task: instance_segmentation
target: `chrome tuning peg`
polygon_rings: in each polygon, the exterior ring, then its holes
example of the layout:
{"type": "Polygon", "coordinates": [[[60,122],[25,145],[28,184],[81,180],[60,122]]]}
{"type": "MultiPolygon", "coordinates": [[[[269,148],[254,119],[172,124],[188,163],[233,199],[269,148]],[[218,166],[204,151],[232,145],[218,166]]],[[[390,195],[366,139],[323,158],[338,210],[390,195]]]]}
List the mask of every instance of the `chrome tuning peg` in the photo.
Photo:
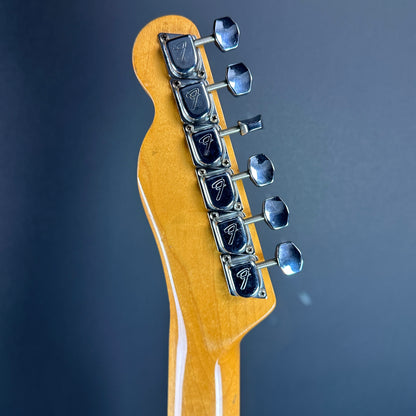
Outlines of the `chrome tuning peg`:
{"type": "Polygon", "coordinates": [[[259,215],[247,218],[244,218],[244,214],[238,211],[223,213],[213,211],[208,214],[211,221],[211,225],[218,249],[221,253],[236,254],[254,254],[254,249],[251,242],[250,232],[247,225],[258,221],[263,220],[268,224],[270,228],[277,230],[288,225],[289,212],[285,203],[278,197],[266,199],[263,204],[263,213],[259,215]]]}
{"type": "Polygon", "coordinates": [[[285,242],[277,245],[275,253],[275,258],[258,263],[256,265],[258,269],[266,268],[277,265],[280,267],[284,274],[288,275],[292,275],[297,273],[301,271],[303,266],[303,258],[301,252],[297,246],[292,242],[285,242]]]}
{"type": "Polygon", "coordinates": [[[207,85],[205,81],[194,82],[196,80],[171,79],[171,83],[180,112],[182,120],[186,123],[194,123],[199,124],[209,122],[214,123],[218,123],[218,117],[216,113],[215,106],[211,92],[215,90],[227,87],[236,96],[244,95],[251,91],[252,77],[248,68],[242,63],[229,65],[227,68],[225,81],[207,85]]]}
{"type": "Polygon", "coordinates": [[[235,181],[243,179],[249,177],[255,185],[261,187],[273,183],[274,179],[274,166],[272,162],[268,157],[263,154],[256,154],[258,155],[251,156],[248,160],[247,171],[236,174],[232,176],[232,180],[235,181]]]}
{"type": "Polygon", "coordinates": [[[224,271],[230,293],[235,296],[259,298],[266,298],[267,294],[261,272],[259,271],[263,268],[279,265],[284,274],[288,275],[292,275],[301,271],[303,266],[303,260],[301,252],[293,242],[284,242],[277,245],[276,249],[275,258],[264,262],[256,263],[257,258],[253,255],[244,255],[236,256],[224,253],[221,257],[224,271]]]}
{"type": "Polygon", "coordinates": [[[243,208],[239,199],[237,187],[235,183],[238,180],[250,177],[251,181],[257,186],[261,187],[272,183],[274,179],[274,166],[268,157],[263,154],[257,154],[249,158],[248,163],[248,170],[234,175],[229,169],[207,170],[202,168],[197,170],[197,174],[206,207],[210,210],[215,210],[224,211],[235,210],[239,211],[243,208]]]}
{"type": "Polygon", "coordinates": [[[239,43],[240,30],[237,24],[234,20],[229,17],[224,17],[215,20],[214,23],[213,34],[211,35],[194,40],[194,45],[197,47],[210,43],[215,42],[216,45],[222,52],[226,52],[233,49],[237,48],[239,43]]]}
{"type": "Polygon", "coordinates": [[[241,63],[233,64],[227,66],[226,75],[226,79],[222,81],[206,86],[206,91],[209,92],[226,87],[228,87],[229,91],[235,96],[239,96],[247,94],[251,91],[252,81],[252,76],[250,71],[245,64],[241,63]]]}
{"type": "Polygon", "coordinates": [[[160,33],[159,38],[170,75],[174,77],[196,79],[201,78],[205,79],[206,75],[201,55],[197,48],[198,47],[209,43],[214,42],[221,51],[224,52],[234,49],[238,46],[240,32],[237,23],[233,21],[229,16],[214,20],[214,25],[213,34],[208,36],[197,39],[191,35],[178,35],[166,33],[160,33]]]}
{"type": "Polygon", "coordinates": [[[264,220],[271,229],[276,230],[283,228],[287,226],[289,222],[289,211],[287,205],[282,201],[280,197],[276,196],[277,197],[268,198],[263,202],[263,206],[262,213],[245,219],[242,221],[246,224],[249,224],[258,222],[264,220]]]}
{"type": "Polygon", "coordinates": [[[256,130],[263,129],[263,124],[262,119],[260,114],[256,116],[248,119],[238,121],[236,126],[231,127],[220,131],[220,136],[223,137],[233,134],[238,133],[243,136],[251,132],[256,130]]]}

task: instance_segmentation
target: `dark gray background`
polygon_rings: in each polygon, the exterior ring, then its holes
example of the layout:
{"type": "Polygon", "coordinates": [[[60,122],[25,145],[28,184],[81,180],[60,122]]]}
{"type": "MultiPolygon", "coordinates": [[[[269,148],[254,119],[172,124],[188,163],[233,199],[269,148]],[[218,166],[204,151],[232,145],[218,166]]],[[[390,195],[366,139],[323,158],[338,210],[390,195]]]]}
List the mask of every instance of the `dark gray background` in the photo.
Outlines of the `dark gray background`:
{"type": "Polygon", "coordinates": [[[266,127],[262,132],[233,140],[240,166],[254,152],[265,152],[275,161],[280,179],[264,191],[246,184],[253,210],[260,208],[263,197],[281,194],[293,213],[290,227],[275,234],[262,225],[258,228],[265,253],[271,256],[277,240],[292,239],[303,249],[306,267],[298,279],[284,279],[278,269],[270,270],[280,299],[274,313],[246,337],[242,344],[241,415],[414,415],[416,411],[415,385],[416,319],[414,261],[416,233],[415,207],[416,7],[414,1],[318,0],[176,2],[136,1],[1,1],[0,12],[1,77],[0,84],[0,196],[0,415],[165,415],[167,383],[168,302],[160,259],[138,196],[135,174],[138,149],[153,117],[153,106],[136,80],[131,65],[131,47],[140,28],[157,16],[174,13],[189,16],[203,33],[210,33],[213,19],[229,14],[239,22],[242,32],[240,48],[224,55],[213,46],[206,47],[215,78],[220,81],[226,64],[243,60],[253,70],[254,82],[252,95],[237,99],[222,91],[222,104],[228,123],[262,112],[266,127]]]}

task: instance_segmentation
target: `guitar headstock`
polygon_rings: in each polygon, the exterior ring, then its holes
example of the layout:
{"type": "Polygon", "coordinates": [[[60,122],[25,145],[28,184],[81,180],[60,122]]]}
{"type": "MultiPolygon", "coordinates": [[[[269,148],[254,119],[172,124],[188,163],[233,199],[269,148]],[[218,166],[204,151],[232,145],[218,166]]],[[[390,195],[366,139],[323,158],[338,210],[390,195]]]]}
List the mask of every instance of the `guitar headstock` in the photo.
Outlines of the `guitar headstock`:
{"type": "Polygon", "coordinates": [[[252,182],[246,186],[263,186],[273,182],[273,163],[261,153],[250,158],[246,171],[239,171],[229,135],[236,133],[245,134],[262,127],[261,116],[239,121],[235,127],[227,128],[217,92],[221,88],[228,88],[233,95],[243,95],[250,91],[252,78],[249,70],[241,63],[227,66],[224,82],[214,82],[203,45],[213,41],[223,53],[238,46],[239,28],[230,18],[216,19],[213,35],[201,38],[194,24],[182,16],[166,16],[154,20],[142,29],[135,42],[133,52],[133,64],[138,79],[153,101],[155,109],[154,120],[141,146],[137,172],[140,195],[159,248],[165,272],[172,314],[177,317],[175,330],[188,332],[209,351],[225,351],[272,311],[276,303],[276,297],[266,267],[278,263],[285,274],[297,273],[302,267],[302,255],[293,243],[282,243],[277,248],[276,259],[265,262],[254,223],[263,219],[274,230],[288,225],[288,208],[279,197],[265,200],[261,215],[252,216],[242,180],[248,176],[252,182]]]}

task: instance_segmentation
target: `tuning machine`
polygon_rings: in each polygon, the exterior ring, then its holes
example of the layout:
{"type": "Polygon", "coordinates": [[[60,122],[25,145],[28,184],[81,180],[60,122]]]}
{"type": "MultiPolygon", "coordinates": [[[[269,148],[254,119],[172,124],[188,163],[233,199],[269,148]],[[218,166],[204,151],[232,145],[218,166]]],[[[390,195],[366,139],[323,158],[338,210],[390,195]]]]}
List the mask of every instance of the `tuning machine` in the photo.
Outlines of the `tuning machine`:
{"type": "Polygon", "coordinates": [[[248,161],[248,170],[237,174],[233,174],[232,170],[228,169],[209,170],[203,169],[198,169],[197,174],[201,190],[203,194],[206,207],[210,210],[228,211],[233,210],[241,210],[242,206],[239,199],[238,190],[235,182],[242,179],[249,177],[256,186],[264,186],[273,182],[274,176],[274,166],[268,157],[262,154],[258,154],[250,157],[248,161]]]}
{"type": "Polygon", "coordinates": [[[218,250],[222,253],[237,255],[244,254],[253,254],[254,250],[251,241],[251,237],[248,225],[252,223],[264,220],[271,229],[276,230],[288,226],[289,211],[285,203],[279,197],[267,198],[263,203],[263,213],[246,219],[243,213],[237,211],[224,213],[214,212],[210,212],[209,216],[212,229],[216,242],[218,250]]]}
{"type": "Polygon", "coordinates": [[[195,123],[199,124],[209,122],[214,123],[218,123],[218,116],[216,112],[211,92],[222,88],[227,87],[232,94],[236,96],[240,96],[251,92],[252,76],[250,70],[242,63],[228,65],[227,67],[225,80],[217,83],[209,84],[205,81],[194,82],[196,80],[176,79],[170,81],[179,108],[182,120],[186,123],[195,123]]]}
{"type": "Polygon", "coordinates": [[[267,296],[261,272],[262,268],[278,265],[285,275],[292,275],[301,271],[303,266],[303,260],[301,252],[293,242],[285,242],[277,245],[274,258],[263,262],[256,262],[257,258],[253,255],[243,256],[233,256],[226,254],[221,256],[223,267],[230,293],[235,296],[262,298],[266,298],[267,296]]]}
{"type": "Polygon", "coordinates": [[[237,23],[233,21],[230,17],[224,17],[214,20],[213,34],[198,39],[194,36],[190,35],[182,35],[162,33],[159,34],[159,39],[167,66],[169,72],[172,77],[194,79],[205,79],[206,77],[201,55],[198,47],[209,43],[214,42],[221,51],[224,52],[234,49],[238,46],[240,32],[237,23]]]}
{"type": "Polygon", "coordinates": [[[222,168],[229,168],[231,165],[223,138],[226,136],[237,133],[244,135],[250,132],[263,128],[261,114],[252,118],[238,121],[236,126],[221,130],[218,124],[212,125],[194,126],[190,124],[186,124],[184,128],[188,143],[195,166],[213,169],[222,168]]]}

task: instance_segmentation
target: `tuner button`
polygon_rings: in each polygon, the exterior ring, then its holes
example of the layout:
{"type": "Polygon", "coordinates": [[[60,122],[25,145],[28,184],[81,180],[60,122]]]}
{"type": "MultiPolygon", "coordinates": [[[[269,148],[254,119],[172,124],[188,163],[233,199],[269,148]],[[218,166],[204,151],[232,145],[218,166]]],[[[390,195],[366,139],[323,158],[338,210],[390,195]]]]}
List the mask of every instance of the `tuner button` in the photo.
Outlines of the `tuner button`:
{"type": "Polygon", "coordinates": [[[289,215],[289,211],[287,205],[282,201],[280,197],[267,198],[263,203],[263,211],[264,219],[268,226],[274,230],[286,227],[288,225],[289,215]]]}
{"type": "Polygon", "coordinates": [[[280,267],[284,274],[288,275],[292,275],[297,273],[301,271],[303,266],[303,260],[302,255],[300,251],[296,245],[292,242],[285,242],[280,244],[276,248],[276,258],[280,267]]]}
{"type": "Polygon", "coordinates": [[[250,92],[252,83],[252,77],[251,73],[247,67],[242,62],[237,64],[232,64],[227,66],[226,75],[225,81],[218,82],[207,86],[206,89],[209,92],[226,87],[228,87],[229,90],[233,95],[238,96],[244,95],[250,92]]]}
{"type": "Polygon", "coordinates": [[[252,81],[252,77],[251,73],[244,63],[239,63],[237,64],[232,64],[227,67],[226,76],[226,80],[229,89],[233,95],[238,96],[247,94],[251,91],[252,81]]]}
{"type": "Polygon", "coordinates": [[[257,116],[247,119],[239,121],[238,120],[238,125],[240,129],[240,135],[244,135],[252,131],[258,130],[263,128],[263,124],[262,120],[261,115],[257,115],[257,116]]]}
{"type": "Polygon", "coordinates": [[[297,273],[301,271],[303,267],[303,258],[301,252],[297,246],[292,242],[285,242],[277,245],[275,253],[275,258],[261,262],[256,264],[257,268],[260,269],[270,267],[275,265],[279,265],[284,274],[288,275],[292,275],[297,273]]]}
{"type": "Polygon", "coordinates": [[[239,28],[236,22],[229,17],[225,17],[214,20],[214,35],[216,44],[222,52],[225,52],[237,48],[239,43],[239,39],[240,33],[239,28]]]}
{"type": "Polygon", "coordinates": [[[254,116],[256,117],[248,119],[238,121],[236,126],[222,130],[220,132],[220,136],[223,137],[233,134],[238,133],[243,136],[247,134],[252,131],[258,130],[263,128],[263,125],[261,115],[254,116]]]}
{"type": "Polygon", "coordinates": [[[208,43],[215,42],[217,46],[222,52],[226,52],[230,50],[234,49],[238,46],[239,42],[239,38],[240,32],[237,23],[233,21],[230,17],[223,17],[214,21],[214,34],[200,38],[194,41],[194,45],[198,47],[208,43]]]}
{"type": "Polygon", "coordinates": [[[271,229],[276,230],[286,227],[288,225],[289,213],[288,207],[286,205],[279,196],[266,199],[263,203],[263,210],[261,214],[244,219],[245,224],[255,223],[264,220],[271,229]]]}
{"type": "Polygon", "coordinates": [[[244,178],[249,177],[255,185],[261,187],[272,183],[274,179],[274,168],[273,164],[269,158],[263,154],[256,154],[258,155],[251,156],[248,161],[248,167],[247,171],[236,174],[232,176],[233,181],[239,180],[244,178]]]}
{"type": "Polygon", "coordinates": [[[268,157],[263,154],[256,154],[258,155],[251,156],[248,161],[248,172],[252,181],[255,185],[261,187],[273,183],[274,179],[274,166],[272,162],[268,157]]]}

